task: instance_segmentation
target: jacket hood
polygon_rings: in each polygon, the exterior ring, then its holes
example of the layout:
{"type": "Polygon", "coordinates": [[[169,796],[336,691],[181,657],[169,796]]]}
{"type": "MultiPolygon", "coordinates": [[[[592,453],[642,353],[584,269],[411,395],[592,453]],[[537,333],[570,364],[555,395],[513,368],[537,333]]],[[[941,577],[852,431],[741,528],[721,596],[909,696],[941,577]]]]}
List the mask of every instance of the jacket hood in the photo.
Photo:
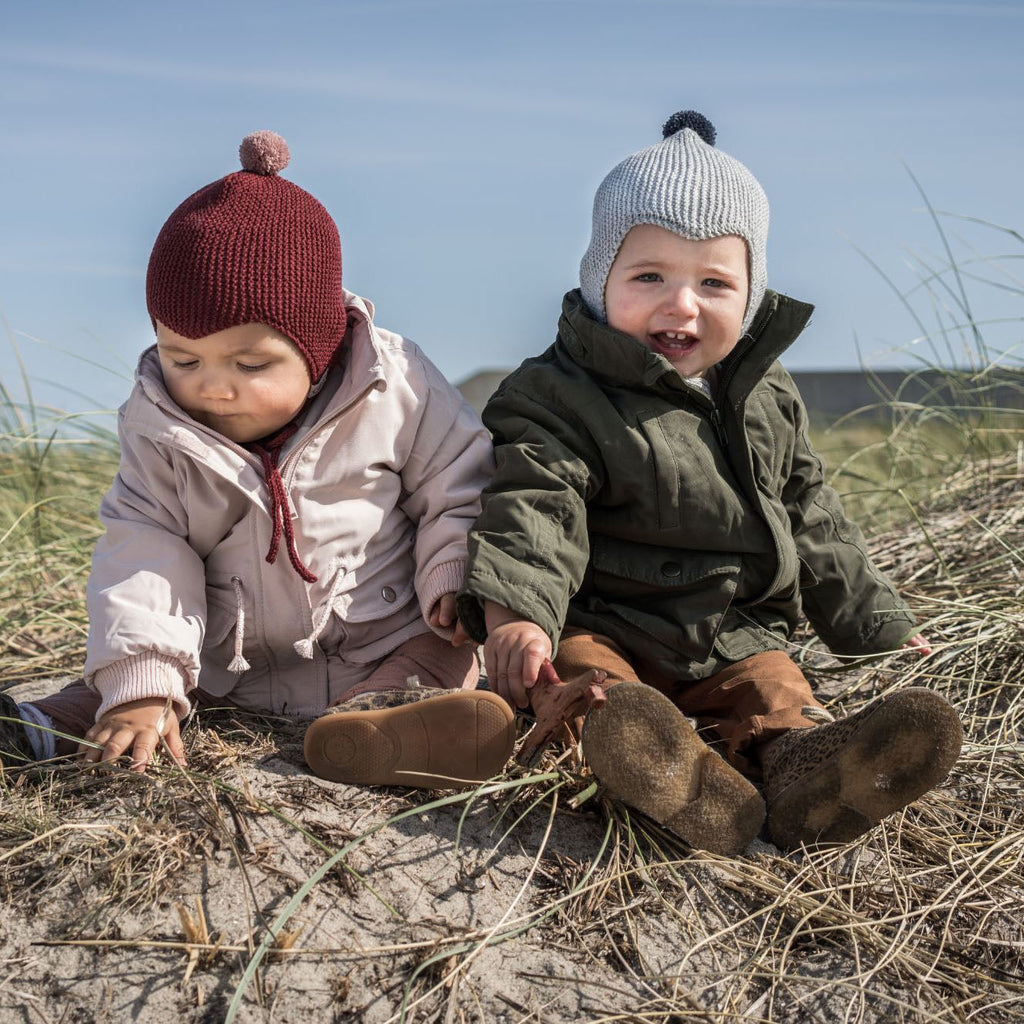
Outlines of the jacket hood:
{"type": "MultiPolygon", "coordinates": [[[[144,429],[151,437],[156,432],[172,431],[175,439],[194,452],[212,443],[245,455],[247,450],[192,419],[172,399],[166,387],[160,367],[157,346],[153,344],[141,353],[135,371],[136,391],[141,390],[149,402],[138,401],[133,393],[124,408],[138,429],[144,429]],[[185,434],[193,435],[193,441],[183,440],[185,434]]],[[[344,369],[344,377],[326,410],[325,415],[351,402],[371,386],[386,387],[382,356],[372,326],[374,308],[372,302],[346,290],[344,294],[349,327],[349,343],[345,346],[339,365],[344,369]]],[[[172,439],[164,433],[165,440],[172,439]]]]}
{"type": "MultiPolygon", "coordinates": [[[[651,350],[630,336],[594,319],[590,313],[578,288],[564,296],[558,344],[564,345],[571,357],[596,377],[616,386],[637,386],[663,391],[678,391],[686,386],[682,377],[665,357],[651,350]]],[[[742,401],[775,360],[794,342],[808,322],[814,307],[769,289],[760,305],[748,332],[743,335],[731,353],[719,365],[723,392],[728,394],[730,402],[742,401]]]]}

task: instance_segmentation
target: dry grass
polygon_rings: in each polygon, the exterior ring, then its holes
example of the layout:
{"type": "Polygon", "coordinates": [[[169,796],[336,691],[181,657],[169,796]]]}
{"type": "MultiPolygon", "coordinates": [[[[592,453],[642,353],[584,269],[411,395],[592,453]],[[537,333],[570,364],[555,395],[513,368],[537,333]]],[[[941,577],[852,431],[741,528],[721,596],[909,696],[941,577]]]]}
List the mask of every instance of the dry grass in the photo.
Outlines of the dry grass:
{"type": "MultiPolygon", "coordinates": [[[[185,1020],[264,1019],[288,983],[273,974],[298,958],[321,984],[320,1019],[684,1021],[968,1021],[986,1024],[1024,1019],[1024,817],[1022,589],[1024,585],[1022,480],[1012,458],[952,476],[911,524],[874,538],[872,550],[915,605],[937,650],[928,660],[899,655],[841,673],[808,636],[800,653],[808,672],[846,710],[894,686],[920,682],[944,693],[960,709],[969,738],[949,783],[863,839],[844,848],[783,856],[765,843],[736,861],[688,851],[673,837],[598,796],[570,750],[524,778],[513,773],[497,786],[431,801],[428,795],[327,787],[296,772],[267,780],[266,768],[299,761],[299,731],[287,723],[212,714],[189,732],[189,771],[164,767],[150,777],[59,765],[6,772],[1,782],[0,893],[7,917],[35,921],[34,941],[72,943],[43,949],[103,950],[104,964],[145,956],[191,997],[174,1010],[185,1020]],[[517,869],[489,907],[441,920],[393,892],[389,865],[395,846],[440,834],[453,838],[434,854],[458,886],[477,886],[512,859],[517,869]],[[236,925],[231,935],[204,899],[203,876],[236,878],[236,925]],[[308,910],[320,897],[331,908],[357,903],[375,924],[318,925],[308,910]],[[487,979],[494,971],[511,970],[515,991],[487,979]],[[389,982],[375,1000],[382,963],[389,982]]],[[[38,649],[6,660],[10,680],[59,671],[78,642],[77,625],[68,625],[64,643],[53,633],[50,658],[38,649]]],[[[80,599],[81,572],[69,572],[65,601],[80,599]]],[[[11,963],[31,950],[6,947],[11,963]]]]}
{"type": "MultiPolygon", "coordinates": [[[[337,786],[311,779],[301,770],[301,730],[289,722],[205,712],[186,733],[187,771],[165,763],[145,776],[62,763],[5,770],[0,778],[0,1019],[41,1021],[179,1020],[193,1024],[220,1021],[615,1022],[931,1022],[1001,1024],[1024,1021],[1024,475],[1021,422],[997,410],[972,419],[897,406],[885,434],[836,433],[837,484],[867,517],[873,553],[909,599],[936,651],[926,660],[902,653],[856,665],[840,665],[805,634],[793,650],[830,703],[847,711],[894,687],[916,683],[944,693],[960,711],[967,731],[963,756],[945,784],[852,845],[784,856],[764,842],[734,860],[687,850],[679,840],[603,797],[571,750],[468,793],[443,796],[337,786]]],[[[28,694],[39,680],[75,672],[81,664],[86,626],[82,591],[97,526],[92,514],[113,467],[110,445],[61,450],[23,422],[9,424],[0,451],[0,629],[5,685],[28,694]]],[[[960,283],[940,294],[937,338],[977,330],[960,283]]],[[[983,382],[990,355],[984,346],[972,379],[983,382]]]]}

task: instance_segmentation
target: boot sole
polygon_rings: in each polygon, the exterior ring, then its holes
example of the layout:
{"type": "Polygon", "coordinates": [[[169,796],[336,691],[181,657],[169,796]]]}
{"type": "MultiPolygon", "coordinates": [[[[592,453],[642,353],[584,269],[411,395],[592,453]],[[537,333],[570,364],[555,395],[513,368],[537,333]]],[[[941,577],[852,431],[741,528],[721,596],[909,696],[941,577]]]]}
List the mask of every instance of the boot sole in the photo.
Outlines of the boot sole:
{"type": "Polygon", "coordinates": [[[411,703],[383,709],[326,714],[312,723],[305,733],[304,750],[307,765],[316,776],[332,781],[364,785],[397,786],[408,788],[467,788],[500,773],[511,755],[515,739],[514,714],[502,697],[487,691],[454,691],[411,703]]]}
{"type": "Polygon", "coordinates": [[[772,802],[768,811],[768,833],[781,848],[845,843],[866,832],[886,816],[900,810],[939,784],[955,764],[962,745],[962,728],[956,712],[942,697],[924,688],[907,688],[886,698],[836,752],[834,756],[788,786],[772,802]]]}
{"type": "Polygon", "coordinates": [[[713,751],[699,737],[676,706],[660,692],[641,683],[625,682],[608,688],[606,705],[588,712],[582,738],[584,756],[597,778],[615,797],[673,831],[693,847],[727,855],[739,854],[757,836],[765,817],[764,801],[754,786],[713,751]]]}

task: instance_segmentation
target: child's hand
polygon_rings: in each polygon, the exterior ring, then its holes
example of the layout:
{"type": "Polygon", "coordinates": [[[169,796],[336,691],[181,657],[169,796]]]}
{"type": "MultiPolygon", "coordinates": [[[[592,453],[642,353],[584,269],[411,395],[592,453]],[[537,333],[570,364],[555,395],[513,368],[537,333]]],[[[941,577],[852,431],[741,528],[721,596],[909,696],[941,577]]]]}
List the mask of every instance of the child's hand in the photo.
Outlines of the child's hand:
{"type": "Polygon", "coordinates": [[[539,626],[492,602],[485,602],[485,613],[488,635],[484,645],[484,659],[487,676],[493,690],[517,707],[524,708],[530,704],[528,690],[535,685],[541,665],[545,659],[551,657],[552,645],[548,636],[539,626]]]}
{"type": "Polygon", "coordinates": [[[132,771],[143,772],[160,745],[160,735],[164,736],[174,760],[182,766],[186,763],[177,716],[172,709],[164,716],[167,701],[163,698],[148,698],[120,705],[107,711],[85,735],[85,739],[102,746],[102,750],[80,745],[78,751],[82,762],[112,761],[128,750],[132,756],[132,771]]]}
{"type": "Polygon", "coordinates": [[[468,644],[476,647],[476,642],[465,630],[460,620],[457,620],[455,627],[454,634],[451,641],[452,647],[460,647],[468,644]]]}
{"type": "Polygon", "coordinates": [[[442,595],[435,604],[428,617],[428,622],[431,627],[447,629],[457,624],[456,601],[456,595],[450,592],[442,595]]]}
{"type": "Polygon", "coordinates": [[[923,635],[919,633],[912,637],[901,646],[905,649],[916,649],[923,656],[931,656],[932,650],[929,643],[923,635]]]}

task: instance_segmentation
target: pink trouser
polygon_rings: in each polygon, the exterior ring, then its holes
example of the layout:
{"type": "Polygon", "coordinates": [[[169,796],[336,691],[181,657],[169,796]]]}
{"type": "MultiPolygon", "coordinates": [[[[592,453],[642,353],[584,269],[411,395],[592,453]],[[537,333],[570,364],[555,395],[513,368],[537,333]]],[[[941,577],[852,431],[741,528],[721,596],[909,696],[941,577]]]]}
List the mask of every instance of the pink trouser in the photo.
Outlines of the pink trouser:
{"type": "MultiPolygon", "coordinates": [[[[415,637],[405,642],[383,660],[365,681],[353,687],[342,697],[342,701],[359,693],[387,689],[406,689],[409,676],[418,676],[421,686],[451,689],[474,689],[479,678],[475,650],[472,645],[456,648],[432,632],[415,637]]],[[[76,680],[53,694],[30,703],[51,718],[59,730],[82,738],[94,724],[101,697],[81,680],[76,680]]],[[[188,695],[197,707],[235,707],[229,696],[214,696],[197,687],[188,695]]]]}
{"type": "Polygon", "coordinates": [[[605,687],[624,681],[644,682],[668,696],[685,715],[696,718],[701,726],[713,729],[725,743],[724,757],[738,770],[757,773],[757,759],[744,754],[792,729],[811,727],[819,723],[804,717],[803,708],[821,708],[800,668],[782,651],[769,651],[744,659],[705,679],[689,682],[668,681],[653,667],[637,660],[638,668],[634,668],[626,653],[608,637],[569,627],[562,635],[554,665],[561,679],[568,680],[593,667],[608,672],[605,687]]]}

